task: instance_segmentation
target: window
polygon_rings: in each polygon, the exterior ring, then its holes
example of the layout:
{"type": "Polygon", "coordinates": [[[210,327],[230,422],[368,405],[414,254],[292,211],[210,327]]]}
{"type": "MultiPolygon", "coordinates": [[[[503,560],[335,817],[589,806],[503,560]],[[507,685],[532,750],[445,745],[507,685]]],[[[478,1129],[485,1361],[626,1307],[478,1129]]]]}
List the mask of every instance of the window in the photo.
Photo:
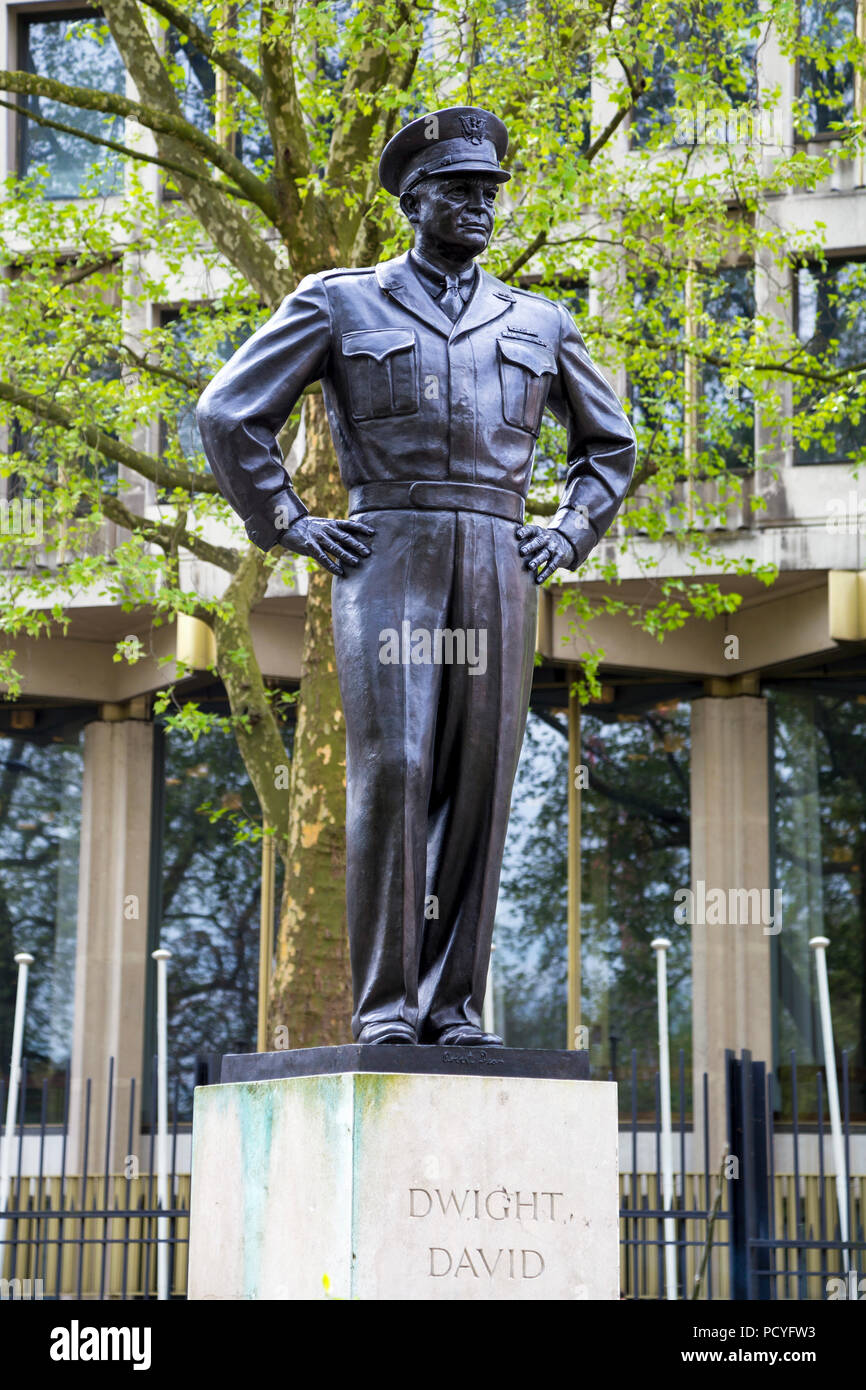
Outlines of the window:
{"type": "Polygon", "coordinates": [[[158,340],[158,359],[161,365],[177,372],[180,380],[162,386],[166,393],[164,411],[160,419],[160,452],[165,455],[172,434],[184,460],[194,462],[202,457],[202,446],[195,414],[197,399],[219,367],[226,362],[258,326],[258,312],[239,326],[232,325],[230,332],[219,335],[221,316],[219,305],[205,304],[186,304],[183,308],[164,308],[158,311],[158,327],[169,331],[158,340]]]}
{"type": "MultiPolygon", "coordinates": [[[[180,449],[185,459],[193,461],[201,456],[202,451],[200,437],[195,417],[197,392],[189,392],[187,400],[179,399],[176,413],[170,422],[164,414],[160,417],[160,453],[164,454],[167,450],[169,429],[175,431],[180,449]]],[[[194,329],[178,310],[165,309],[159,312],[160,325],[169,328],[171,339],[170,365],[186,376],[194,377],[198,370],[192,351],[196,337],[194,329]]]]}
{"type": "MultiPolygon", "coordinates": [[[[19,18],[20,60],[22,69],[73,84],[121,93],[125,92],[125,71],[105,21],[96,11],[78,11],[19,18]]],[[[105,195],[122,190],[122,170],[120,158],[104,148],[22,117],[19,121],[19,171],[23,176],[43,167],[48,173],[47,195],[53,198],[72,198],[86,194],[105,195]]],[[[35,114],[99,137],[123,141],[124,119],[77,109],[41,97],[22,97],[22,106],[35,114]]]]}
{"type": "Polygon", "coordinates": [[[203,130],[209,130],[213,124],[216,83],[214,68],[205,56],[175,28],[170,26],[166,36],[166,62],[174,80],[175,88],[179,95],[184,117],[203,130]]]}
{"type": "MultiPolygon", "coordinates": [[[[261,825],[261,812],[233,735],[217,730],[201,735],[196,742],[181,733],[162,730],[157,754],[163,756],[161,826],[155,842],[160,900],[154,903],[153,936],[173,952],[168,967],[168,1040],[171,1095],[177,1085],[178,1119],[191,1120],[192,1091],[200,1059],[208,1054],[256,1051],[260,914],[261,842],[234,842],[238,822],[261,825]]],[[[154,989],[150,979],[150,1035],[145,1041],[145,1110],[147,1114],[151,1057],[154,1050],[154,989]]],[[[275,901],[279,903],[279,860],[275,901]]]]}
{"type": "Polygon", "coordinates": [[[719,5],[709,0],[690,14],[678,13],[664,42],[657,45],[646,76],[648,85],[636,103],[631,116],[631,146],[638,149],[660,139],[664,143],[691,144],[714,140],[742,142],[744,129],[751,139],[755,123],[745,115],[757,102],[756,40],[744,37],[739,43],[733,42],[719,5]],[[685,110],[677,100],[677,73],[703,76],[704,99],[685,110]]]}
{"type": "MultiPolygon", "coordinates": [[[[269,170],[274,156],[269,131],[259,108],[245,90],[226,83],[223,76],[195,46],[173,26],[168,27],[165,43],[165,60],[185,117],[200,129],[212,135],[250,168],[265,172],[269,170]]],[[[178,197],[172,178],[167,175],[165,192],[168,198],[178,197]]],[[[196,21],[207,31],[212,27],[204,15],[196,14],[196,21]]],[[[243,27],[250,22],[250,14],[234,17],[243,27]]]]}
{"type": "MultiPolygon", "coordinates": [[[[800,267],[796,275],[795,312],[797,335],[810,354],[822,358],[837,369],[852,367],[866,358],[866,258],[849,259],[833,258],[824,264],[814,263],[800,267]]],[[[826,394],[812,388],[798,401],[798,427],[794,462],[800,464],[863,460],[863,423],[852,406],[855,402],[854,388],[839,393],[838,387],[826,394]]]]}
{"type": "Polygon", "coordinates": [[[638,440],[638,456],[650,455],[682,473],[682,460],[686,452],[686,388],[681,340],[686,320],[685,275],[678,283],[661,283],[655,274],[649,273],[633,282],[633,300],[639,315],[641,335],[634,349],[635,358],[629,366],[630,417],[638,440]],[[645,343],[655,344],[651,353],[645,350],[645,343]]]}
{"type": "MultiPolygon", "coordinates": [[[[532,490],[534,495],[540,496],[546,493],[553,501],[558,495],[557,485],[565,482],[568,466],[566,430],[556,420],[550,410],[545,410],[534,457],[532,476],[532,490]]],[[[526,279],[520,283],[528,290],[550,295],[560,302],[581,329],[588,310],[589,300],[589,287],[585,281],[560,279],[551,287],[526,279]]]]}
{"type": "MultiPolygon", "coordinates": [[[[841,1052],[848,1051],[852,1118],[866,1122],[866,893],[863,881],[866,874],[866,685],[860,693],[804,682],[771,690],[773,723],[773,840],[776,888],[781,894],[783,929],[773,938],[775,955],[775,1062],[782,1119],[792,1118],[791,1051],[797,1054],[800,1120],[817,1119],[815,1074],[823,1061],[814,961],[808,940],[823,935],[831,941],[826,956],[837,1068],[841,1069],[841,1052]]],[[[828,1120],[824,1089],[824,1123],[828,1120]]]]}
{"type": "MultiPolygon", "coordinates": [[[[636,1052],[640,1116],[654,1117],[658,1043],[655,954],[649,943],[660,934],[673,943],[667,954],[670,1046],[675,1076],[679,1048],[685,1053],[687,1107],[691,1092],[691,928],[674,919],[674,890],[690,886],[690,704],[676,700],[631,712],[581,714],[582,761],[589,782],[581,797],[581,1022],[588,1026],[592,1073],[625,1082],[631,1076],[632,1052],[636,1052]]],[[[630,1086],[621,1086],[621,1105],[630,1106],[630,1086]]]]}
{"type": "Polygon", "coordinates": [[[739,470],[751,468],[754,456],[754,400],[751,392],[725,363],[736,358],[739,346],[748,335],[754,315],[754,267],[750,264],[710,270],[690,268],[666,285],[651,274],[635,285],[634,300],[646,340],[666,345],[649,354],[638,344],[629,376],[632,415],[641,451],[647,449],[681,475],[683,459],[697,475],[713,476],[722,469],[739,470]],[[689,354],[683,352],[683,339],[696,341],[701,351],[689,354]],[[702,360],[702,352],[718,361],[702,360]]]}
{"type": "MultiPolygon", "coordinates": [[[[727,467],[735,470],[751,468],[754,457],[754,400],[751,392],[730,371],[711,363],[705,363],[701,369],[698,431],[702,451],[727,467]]],[[[754,266],[721,267],[712,277],[706,290],[704,309],[721,331],[719,357],[725,357],[748,332],[755,313],[754,284],[754,266]]]]}
{"type": "MultiPolygon", "coordinates": [[[[33,357],[18,362],[24,372],[36,362],[45,389],[52,389],[70,373],[78,377],[83,390],[98,392],[102,399],[93,398],[92,408],[112,437],[110,400],[120,378],[120,366],[111,354],[119,328],[121,300],[115,271],[67,285],[55,298],[68,272],[75,272],[75,261],[61,256],[51,262],[51,273],[47,281],[43,278],[44,262],[33,276],[26,261],[13,267],[7,285],[17,301],[16,310],[28,320],[27,346],[33,357]],[[59,314],[63,320],[62,330],[58,332],[59,314]]],[[[28,489],[38,494],[59,484],[70,502],[73,488],[78,492],[71,514],[81,519],[97,512],[100,493],[117,494],[118,464],[100,454],[77,455],[77,433],[21,413],[10,431],[10,458],[19,470],[8,477],[7,496],[24,496],[28,489]]]]}
{"type": "Polygon", "coordinates": [[[514,787],[497,910],[491,970],[494,1006],[494,1026],[509,1047],[567,1049],[567,940],[568,750],[567,714],[555,710],[531,709],[514,787]]]}
{"type": "Polygon", "coordinates": [[[651,69],[647,75],[648,87],[638,99],[632,112],[630,131],[632,148],[642,148],[662,132],[669,130],[677,104],[674,71],[665,58],[665,50],[660,44],[654,51],[651,69]]]}
{"type": "Polygon", "coordinates": [[[17,978],[14,953],[27,950],[35,959],[29,973],[23,1055],[27,1062],[25,1120],[32,1123],[41,1121],[41,1091],[45,1083],[47,1122],[56,1124],[62,1117],[64,1079],[72,1048],[83,750],[79,726],[65,726],[58,710],[34,711],[34,730],[20,733],[5,728],[0,735],[0,1065],[5,1076],[10,1058],[17,978]]]}
{"type": "MultiPolygon", "coordinates": [[[[682,699],[628,712],[601,714],[599,705],[581,713],[581,766],[589,783],[581,792],[580,1016],[588,1037],[593,1076],[629,1080],[633,1049],[637,1054],[639,1106],[644,1119],[654,1115],[657,1062],[656,957],[649,943],[658,935],[669,937],[670,1040],[674,1060],[680,1047],[685,1053],[687,1106],[691,1096],[691,928],[674,920],[674,890],[690,885],[690,830],[689,791],[690,705],[682,699]]],[[[537,684],[515,782],[498,903],[491,970],[494,1026],[509,1047],[568,1048],[568,795],[570,774],[567,711],[543,702],[547,691],[537,684]]],[[[621,1103],[630,1108],[630,1087],[622,1086],[621,1103]]]]}
{"type": "Polygon", "coordinates": [[[801,105],[800,116],[801,131],[806,137],[832,134],[832,126],[852,120],[855,112],[854,64],[849,54],[851,45],[856,36],[857,0],[805,0],[801,7],[801,38],[805,43],[807,51],[798,62],[798,86],[801,105]]]}

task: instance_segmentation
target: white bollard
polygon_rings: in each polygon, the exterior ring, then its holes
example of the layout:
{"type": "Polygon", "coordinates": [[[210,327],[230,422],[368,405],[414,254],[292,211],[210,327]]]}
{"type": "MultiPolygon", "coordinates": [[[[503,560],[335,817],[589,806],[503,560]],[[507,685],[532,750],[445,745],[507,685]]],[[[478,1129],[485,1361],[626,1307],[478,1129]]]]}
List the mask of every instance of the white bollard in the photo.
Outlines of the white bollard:
{"type": "MultiPolygon", "coordinates": [[[[673,1205],[673,1157],[671,1103],[666,953],[672,944],[667,938],[659,937],[650,942],[657,955],[657,987],[661,1120],[661,1155],[663,1208],[670,1211],[673,1205]]],[[[664,1218],[666,1298],[673,1299],[677,1298],[675,1227],[674,1218],[664,1218]]]]}
{"type": "MultiPolygon", "coordinates": [[[[11,1185],[12,1153],[20,1087],[28,972],[29,968],[34,962],[34,956],[22,951],[13,957],[18,967],[17,985],[6,1114],[5,1131],[0,1149],[0,1213],[7,1210],[11,1185]]],[[[3,1220],[0,1224],[0,1275],[2,1272],[7,1222],[3,1220]]]]}
{"type": "MultiPolygon", "coordinates": [[[[167,963],[171,956],[170,950],[161,947],[151,954],[157,965],[157,1202],[159,1210],[164,1211],[169,1208],[168,1191],[167,1057],[167,963]]],[[[157,1221],[157,1288],[158,1300],[167,1300],[169,1296],[169,1219],[160,1215],[157,1221]]]]}
{"type": "MultiPolygon", "coordinates": [[[[821,1019],[822,1037],[836,1181],[836,1189],[841,1239],[844,1246],[849,1238],[847,1170],[845,1160],[838,1087],[826,960],[826,950],[830,943],[828,937],[818,936],[809,940],[809,945],[815,954],[819,1007],[821,1019]]],[[[850,1253],[846,1247],[843,1251],[843,1267],[847,1277],[849,1271],[850,1253]]]]}

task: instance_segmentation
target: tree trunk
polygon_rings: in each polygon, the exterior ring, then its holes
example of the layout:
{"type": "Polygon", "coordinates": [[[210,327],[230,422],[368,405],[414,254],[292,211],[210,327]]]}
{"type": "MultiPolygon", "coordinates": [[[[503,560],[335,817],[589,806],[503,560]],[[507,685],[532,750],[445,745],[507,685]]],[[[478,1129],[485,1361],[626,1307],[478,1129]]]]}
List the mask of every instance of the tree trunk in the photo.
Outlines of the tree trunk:
{"type": "MultiPolygon", "coordinates": [[[[309,575],[298,718],[291,769],[289,825],[285,875],[269,1014],[269,1035],[272,1040],[277,1027],[286,1026],[290,1048],[350,1042],[351,990],[345,904],[345,726],[338,685],[331,622],[331,576],[317,567],[309,575]]],[[[344,516],[346,505],[321,395],[312,395],[305,401],[306,445],[304,461],[296,476],[297,489],[313,515],[344,516]]]]}

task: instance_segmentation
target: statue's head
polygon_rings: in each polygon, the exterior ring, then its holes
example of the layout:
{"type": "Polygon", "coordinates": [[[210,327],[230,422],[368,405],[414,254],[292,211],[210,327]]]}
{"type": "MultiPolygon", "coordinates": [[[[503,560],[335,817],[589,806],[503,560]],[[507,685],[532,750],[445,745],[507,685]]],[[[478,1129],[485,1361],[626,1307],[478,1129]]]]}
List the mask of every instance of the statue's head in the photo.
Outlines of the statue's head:
{"type": "Polygon", "coordinates": [[[500,185],[511,177],[499,164],[507,149],[508,135],[502,120],[481,108],[455,107],[430,113],[409,123],[390,140],[380,159],[379,175],[382,186],[399,198],[401,210],[423,240],[451,250],[455,259],[477,256],[485,249],[493,232],[495,199],[500,185]]]}

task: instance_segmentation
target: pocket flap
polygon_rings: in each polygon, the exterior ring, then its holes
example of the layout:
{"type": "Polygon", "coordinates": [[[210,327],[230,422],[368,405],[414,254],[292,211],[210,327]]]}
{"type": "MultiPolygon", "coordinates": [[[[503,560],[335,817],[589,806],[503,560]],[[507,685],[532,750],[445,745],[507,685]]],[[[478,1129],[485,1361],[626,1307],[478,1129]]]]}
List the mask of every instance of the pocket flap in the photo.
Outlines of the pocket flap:
{"type": "Polygon", "coordinates": [[[499,337],[498,342],[500,353],[505,360],[528,369],[537,376],[545,374],[557,374],[556,360],[552,351],[538,343],[511,338],[499,337]]]}
{"type": "Polygon", "coordinates": [[[382,330],[363,330],[342,334],[342,351],[346,357],[361,355],[372,357],[379,363],[386,357],[395,352],[413,348],[415,344],[415,333],[410,330],[386,329],[382,330]]]}

